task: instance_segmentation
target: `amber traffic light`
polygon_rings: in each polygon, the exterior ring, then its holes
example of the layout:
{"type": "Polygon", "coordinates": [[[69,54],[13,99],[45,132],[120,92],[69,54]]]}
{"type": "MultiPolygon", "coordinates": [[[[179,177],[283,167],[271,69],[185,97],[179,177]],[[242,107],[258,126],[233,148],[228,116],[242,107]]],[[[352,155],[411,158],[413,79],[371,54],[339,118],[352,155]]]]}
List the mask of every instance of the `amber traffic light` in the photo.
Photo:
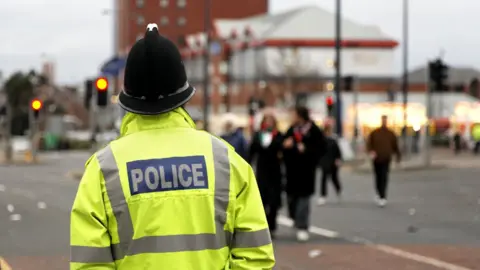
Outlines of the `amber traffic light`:
{"type": "Polygon", "coordinates": [[[106,91],[108,88],[108,81],[107,79],[102,77],[103,78],[98,78],[95,83],[95,84],[97,88],[97,90],[102,91],[106,91]]]}
{"type": "Polygon", "coordinates": [[[101,78],[97,78],[95,82],[95,86],[97,91],[96,95],[97,101],[97,106],[99,107],[103,107],[107,106],[108,102],[108,86],[109,84],[107,79],[103,77],[99,77],[101,78]]]}
{"type": "Polygon", "coordinates": [[[42,101],[38,99],[33,99],[31,103],[31,108],[33,112],[33,115],[34,119],[37,119],[39,115],[40,110],[42,109],[43,105],[42,101]]]}
{"type": "Polygon", "coordinates": [[[40,100],[36,99],[34,99],[31,104],[32,109],[36,111],[40,110],[41,109],[43,104],[42,103],[40,100]]]}

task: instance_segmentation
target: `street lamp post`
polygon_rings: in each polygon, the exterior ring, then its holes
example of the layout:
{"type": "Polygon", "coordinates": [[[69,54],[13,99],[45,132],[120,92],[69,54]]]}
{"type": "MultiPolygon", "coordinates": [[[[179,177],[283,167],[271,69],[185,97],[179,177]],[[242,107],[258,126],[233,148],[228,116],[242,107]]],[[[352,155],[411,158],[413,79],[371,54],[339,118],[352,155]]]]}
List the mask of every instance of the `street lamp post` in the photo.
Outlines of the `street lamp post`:
{"type": "Polygon", "coordinates": [[[342,14],[341,5],[341,0],[336,0],[336,5],[335,28],[335,59],[336,57],[335,64],[335,82],[334,86],[336,103],[335,109],[336,109],[335,117],[336,123],[335,121],[336,132],[339,137],[342,137],[343,134],[342,115],[341,88],[340,90],[341,78],[341,12],[342,14]]]}
{"type": "Polygon", "coordinates": [[[203,98],[204,114],[203,112],[204,120],[204,129],[209,132],[210,125],[209,127],[210,97],[209,88],[210,84],[209,71],[210,58],[211,32],[211,0],[205,0],[204,13],[204,19],[205,41],[204,64],[204,79],[203,84],[204,93],[203,98]]]}
{"type": "Polygon", "coordinates": [[[408,52],[409,32],[409,21],[408,17],[409,13],[409,9],[408,5],[410,0],[403,0],[403,12],[402,25],[403,39],[403,50],[402,54],[403,60],[402,66],[403,70],[402,82],[403,104],[403,125],[402,134],[403,144],[404,150],[403,148],[404,154],[408,152],[407,138],[408,122],[407,110],[408,104],[408,58],[409,50],[408,52]]]}

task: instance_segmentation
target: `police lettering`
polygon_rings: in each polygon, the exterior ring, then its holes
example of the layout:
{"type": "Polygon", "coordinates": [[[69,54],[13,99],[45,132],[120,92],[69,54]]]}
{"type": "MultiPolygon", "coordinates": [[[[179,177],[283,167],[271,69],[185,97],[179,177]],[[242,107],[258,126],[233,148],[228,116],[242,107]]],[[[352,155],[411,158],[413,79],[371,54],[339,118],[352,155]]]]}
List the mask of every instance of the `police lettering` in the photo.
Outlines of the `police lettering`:
{"type": "Polygon", "coordinates": [[[197,189],[204,189],[208,188],[208,179],[205,160],[203,156],[191,156],[187,157],[180,157],[160,159],[144,160],[134,161],[127,163],[127,167],[130,189],[132,195],[143,193],[157,192],[174,190],[197,189]]]}

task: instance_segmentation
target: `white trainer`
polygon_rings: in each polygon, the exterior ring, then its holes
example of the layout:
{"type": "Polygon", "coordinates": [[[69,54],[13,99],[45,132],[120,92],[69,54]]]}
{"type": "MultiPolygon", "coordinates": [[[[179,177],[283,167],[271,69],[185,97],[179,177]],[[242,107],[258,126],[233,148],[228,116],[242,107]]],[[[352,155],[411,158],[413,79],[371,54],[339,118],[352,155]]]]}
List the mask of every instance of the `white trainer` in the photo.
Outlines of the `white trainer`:
{"type": "Polygon", "coordinates": [[[298,230],[297,233],[297,240],[300,242],[305,242],[309,240],[309,235],[308,231],[304,230],[298,230]]]}
{"type": "Polygon", "coordinates": [[[387,200],[385,199],[379,199],[378,204],[379,207],[385,207],[387,203],[387,200]]]}
{"type": "Polygon", "coordinates": [[[326,199],[323,197],[321,197],[317,199],[317,205],[320,206],[325,205],[326,203],[326,199]]]}

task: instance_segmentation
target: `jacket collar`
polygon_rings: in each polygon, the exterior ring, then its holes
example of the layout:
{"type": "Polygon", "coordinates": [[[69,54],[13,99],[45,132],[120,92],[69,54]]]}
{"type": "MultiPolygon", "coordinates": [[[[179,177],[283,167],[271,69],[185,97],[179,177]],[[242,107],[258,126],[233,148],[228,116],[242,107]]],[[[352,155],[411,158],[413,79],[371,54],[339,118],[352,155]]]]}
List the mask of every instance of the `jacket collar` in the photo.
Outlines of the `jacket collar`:
{"type": "Polygon", "coordinates": [[[182,108],[177,108],[177,109],[163,114],[157,115],[143,115],[135,114],[127,112],[122,121],[120,132],[120,137],[126,136],[130,134],[142,131],[158,129],[175,128],[197,128],[194,122],[186,110],[182,108]]]}

